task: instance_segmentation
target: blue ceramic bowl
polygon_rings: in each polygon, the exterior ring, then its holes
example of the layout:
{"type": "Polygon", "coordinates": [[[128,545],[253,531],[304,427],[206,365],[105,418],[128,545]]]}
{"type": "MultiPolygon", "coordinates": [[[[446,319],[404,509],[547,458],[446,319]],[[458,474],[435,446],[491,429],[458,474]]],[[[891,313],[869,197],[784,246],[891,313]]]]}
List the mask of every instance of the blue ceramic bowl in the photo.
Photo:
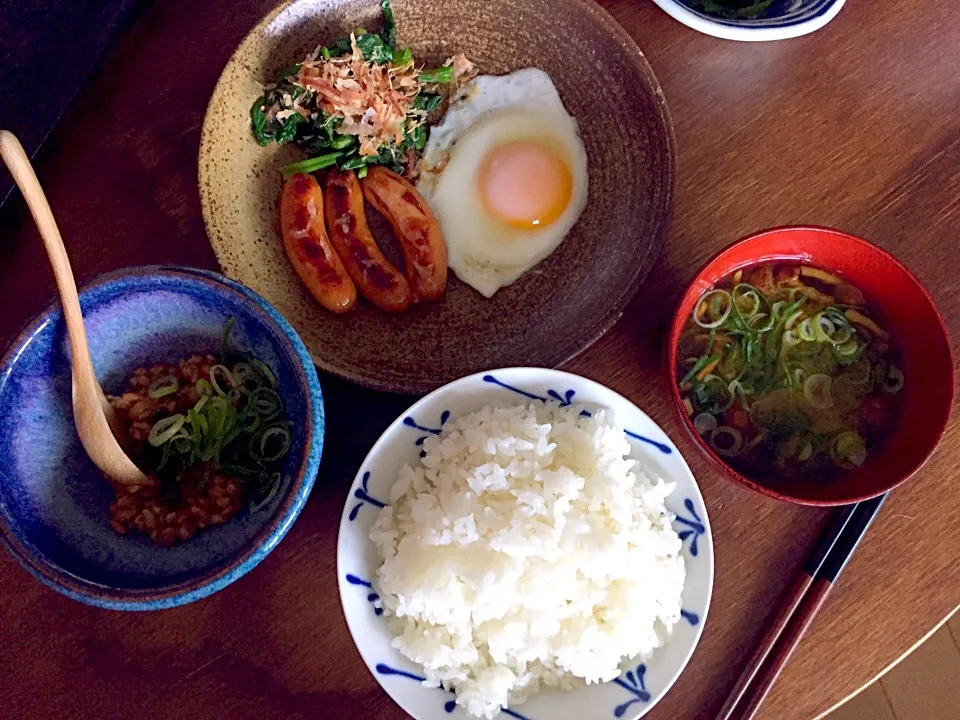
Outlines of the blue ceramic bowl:
{"type": "Polygon", "coordinates": [[[119,392],[135,368],[160,362],[173,362],[197,352],[218,350],[224,324],[232,316],[236,321],[231,340],[263,360],[275,372],[293,427],[284,485],[267,507],[254,514],[245,509],[225,525],[204,530],[185,544],[161,549],[139,534],[119,535],[109,524],[112,489],[82,449],[72,418],[70,364],[64,324],[58,302],[38,317],[13,342],[0,363],[0,534],[11,553],[39,580],[69,597],[100,607],[129,610],[154,610],[180,605],[205,597],[239,578],[260,562],[286,534],[303,506],[315,480],[321,454],[324,429],[323,401],[315,369],[300,338],[283,317],[256,293],[215,273],[171,266],[150,266],[119,271],[98,278],[79,293],[95,367],[106,392],[119,392]]]}
{"type": "Polygon", "coordinates": [[[774,0],[754,17],[721,17],[715,12],[707,12],[711,4],[723,5],[725,0],[689,0],[653,0],[656,4],[675,19],[698,31],[721,38],[743,41],[764,41],[791,38],[813,32],[830,22],[840,12],[845,0],[774,0]]]}

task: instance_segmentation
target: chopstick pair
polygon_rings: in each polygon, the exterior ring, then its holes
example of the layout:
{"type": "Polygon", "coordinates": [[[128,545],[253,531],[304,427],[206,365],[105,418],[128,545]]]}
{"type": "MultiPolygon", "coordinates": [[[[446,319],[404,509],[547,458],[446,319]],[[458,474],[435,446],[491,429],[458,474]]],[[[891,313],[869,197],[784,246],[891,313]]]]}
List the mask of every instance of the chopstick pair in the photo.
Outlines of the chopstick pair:
{"type": "Polygon", "coordinates": [[[753,717],[789,659],[793,651],[811,624],[835,581],[853,554],[887,497],[887,493],[877,497],[843,507],[820,539],[804,567],[791,586],[779,611],[760,641],[754,654],[715,720],[748,720],[753,717]]]}

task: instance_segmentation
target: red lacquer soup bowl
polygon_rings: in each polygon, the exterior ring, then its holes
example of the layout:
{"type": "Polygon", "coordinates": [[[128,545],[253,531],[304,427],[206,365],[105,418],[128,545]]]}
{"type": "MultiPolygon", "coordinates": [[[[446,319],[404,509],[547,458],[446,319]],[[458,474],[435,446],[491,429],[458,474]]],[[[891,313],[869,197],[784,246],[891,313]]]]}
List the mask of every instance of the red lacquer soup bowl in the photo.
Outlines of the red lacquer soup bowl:
{"type": "Polygon", "coordinates": [[[892,255],[863,239],[831,229],[815,227],[789,227],[765,231],[736,242],[717,254],[700,270],[684,294],[672,324],[666,359],[669,384],[680,422],[700,450],[729,478],[744,486],[776,498],[795,503],[826,506],[846,504],[876,496],[905,482],[924,464],[940,440],[949,417],[955,382],[952,356],[944,322],[930,296],[914,275],[892,255]],[[737,270],[761,263],[785,261],[809,264],[834,273],[861,290],[877,306],[897,343],[905,380],[899,414],[892,421],[892,431],[883,445],[871,451],[865,464],[830,481],[809,480],[784,482],[771,467],[769,474],[745,475],[727,464],[697,432],[683,405],[677,380],[678,340],[701,294],[737,270]]]}

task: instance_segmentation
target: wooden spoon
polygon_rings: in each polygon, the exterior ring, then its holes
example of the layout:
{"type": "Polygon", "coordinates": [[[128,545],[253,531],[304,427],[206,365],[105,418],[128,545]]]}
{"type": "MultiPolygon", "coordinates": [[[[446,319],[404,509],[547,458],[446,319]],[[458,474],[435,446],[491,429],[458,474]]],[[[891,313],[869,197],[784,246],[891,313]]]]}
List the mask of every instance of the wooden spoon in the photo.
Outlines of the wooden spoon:
{"type": "Polygon", "coordinates": [[[63,242],[50,207],[28,157],[17,138],[8,131],[0,130],[0,156],[8,168],[26,201],[41,236],[54,273],[70,341],[72,372],[72,396],[74,419],[82,445],[95,464],[111,479],[127,485],[147,484],[151,482],[124,452],[117,441],[112,428],[118,428],[118,420],[96,377],[91,358],[75,281],[63,242]]]}

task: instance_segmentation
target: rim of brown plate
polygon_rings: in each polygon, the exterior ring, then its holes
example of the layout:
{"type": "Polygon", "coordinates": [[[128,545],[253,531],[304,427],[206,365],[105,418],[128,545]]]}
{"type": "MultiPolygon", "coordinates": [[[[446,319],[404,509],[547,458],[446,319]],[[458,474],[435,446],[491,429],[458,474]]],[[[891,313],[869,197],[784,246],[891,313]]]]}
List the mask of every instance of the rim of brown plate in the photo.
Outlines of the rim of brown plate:
{"type": "MultiPolygon", "coordinates": [[[[662,88],[650,64],[632,36],[603,8],[592,0],[564,0],[590,14],[604,30],[617,40],[624,51],[624,58],[645,80],[651,90],[660,100],[656,105],[656,116],[666,142],[666,156],[663,168],[668,180],[662,184],[663,191],[654,195],[651,216],[652,231],[647,251],[639,260],[636,273],[613,302],[592,333],[559,349],[543,362],[544,366],[556,368],[570,361],[595,343],[619,321],[627,305],[636,294],[652,269],[650,261],[661,253],[671,224],[677,185],[677,146],[673,123],[662,88]]],[[[235,63],[252,37],[257,36],[281,13],[301,0],[285,0],[265,16],[246,34],[225,64],[211,94],[203,119],[198,156],[198,184],[205,230],[210,243],[210,228],[216,224],[211,210],[212,203],[203,180],[203,157],[208,153],[214,100],[221,91],[227,69],[235,63]]],[[[328,362],[308,345],[307,350],[317,367],[338,377],[375,390],[404,394],[422,394],[431,391],[447,383],[409,379],[400,383],[391,378],[374,377],[344,366],[328,362]]],[[[221,253],[212,241],[211,246],[223,273],[221,253]]]]}

